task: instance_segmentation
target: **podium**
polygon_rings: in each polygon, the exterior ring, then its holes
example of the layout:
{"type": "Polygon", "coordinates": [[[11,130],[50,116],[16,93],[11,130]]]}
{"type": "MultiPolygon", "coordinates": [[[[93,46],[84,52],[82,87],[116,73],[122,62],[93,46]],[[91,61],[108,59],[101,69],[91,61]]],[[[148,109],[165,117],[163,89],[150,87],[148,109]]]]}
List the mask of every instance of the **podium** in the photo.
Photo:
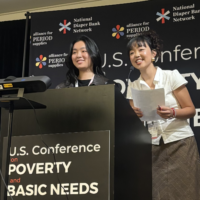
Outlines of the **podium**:
{"type": "MultiPolygon", "coordinates": [[[[46,109],[35,110],[41,129],[40,133],[33,110],[15,110],[13,117],[13,137],[34,136],[43,134],[44,138],[51,134],[73,133],[77,133],[77,137],[79,133],[100,133],[97,138],[95,134],[91,137],[98,139],[102,134],[106,135],[109,131],[109,162],[108,166],[109,176],[108,188],[109,194],[105,200],[120,200],[124,199],[129,200],[150,200],[152,199],[151,144],[151,137],[147,130],[131,108],[128,102],[118,90],[112,85],[105,85],[101,86],[95,86],[75,88],[69,88],[54,90],[50,89],[43,93],[38,93],[26,94],[24,98],[46,105],[46,109]]],[[[8,110],[2,108],[1,117],[1,159],[2,162],[3,143],[7,134],[7,130],[8,110]]],[[[69,199],[72,200],[80,199],[85,200],[84,196],[72,195],[69,194],[69,199]]],[[[22,200],[28,198],[19,195],[12,197],[17,200],[20,199],[22,200]]],[[[63,196],[52,196],[53,199],[67,199],[63,196]]],[[[38,196],[28,196],[29,200],[39,199],[38,196]]],[[[93,196],[93,200],[100,200],[100,197],[93,196]]],[[[50,199],[44,195],[42,198],[43,200],[50,199]]],[[[1,161],[2,169],[5,172],[4,165],[1,161]]],[[[19,168],[20,173],[23,170],[19,168]]],[[[15,185],[19,184],[16,181],[15,185]]],[[[18,175],[16,179],[20,177],[18,175]]],[[[21,141],[26,141],[22,139],[21,141]]],[[[20,163],[20,158],[18,162],[20,163]]]]}

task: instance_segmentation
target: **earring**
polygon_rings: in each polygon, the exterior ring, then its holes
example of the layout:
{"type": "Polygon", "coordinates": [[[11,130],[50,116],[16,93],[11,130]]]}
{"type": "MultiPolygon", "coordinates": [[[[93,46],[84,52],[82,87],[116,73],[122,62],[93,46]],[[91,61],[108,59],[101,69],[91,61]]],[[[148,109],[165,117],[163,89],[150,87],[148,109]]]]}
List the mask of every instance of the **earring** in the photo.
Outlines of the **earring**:
{"type": "Polygon", "coordinates": [[[155,58],[152,58],[152,62],[156,61],[155,60],[155,58]]]}

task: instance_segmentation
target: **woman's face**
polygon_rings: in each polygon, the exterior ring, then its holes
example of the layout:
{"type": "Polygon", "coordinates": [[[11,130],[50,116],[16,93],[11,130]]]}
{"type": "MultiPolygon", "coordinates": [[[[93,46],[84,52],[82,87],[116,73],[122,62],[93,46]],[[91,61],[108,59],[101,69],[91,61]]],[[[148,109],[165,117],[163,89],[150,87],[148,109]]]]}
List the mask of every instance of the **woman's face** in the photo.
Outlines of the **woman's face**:
{"type": "Polygon", "coordinates": [[[129,53],[131,63],[136,69],[141,70],[145,69],[146,68],[152,64],[152,58],[155,58],[156,54],[156,52],[151,50],[147,43],[145,43],[146,47],[144,46],[139,47],[137,44],[133,44],[132,48],[129,53]]]}
{"type": "Polygon", "coordinates": [[[88,54],[85,43],[83,41],[79,41],[75,43],[73,47],[72,56],[72,61],[75,67],[80,70],[92,70],[93,68],[93,64],[89,54],[88,54]]]}

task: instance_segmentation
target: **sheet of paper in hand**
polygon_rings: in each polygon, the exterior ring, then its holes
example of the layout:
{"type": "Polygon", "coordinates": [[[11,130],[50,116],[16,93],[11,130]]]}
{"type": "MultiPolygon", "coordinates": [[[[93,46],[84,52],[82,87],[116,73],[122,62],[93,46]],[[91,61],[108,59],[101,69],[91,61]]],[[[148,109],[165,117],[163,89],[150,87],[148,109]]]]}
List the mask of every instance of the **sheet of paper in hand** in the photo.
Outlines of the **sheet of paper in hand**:
{"type": "Polygon", "coordinates": [[[138,90],[131,88],[131,91],[134,104],[135,107],[140,108],[143,114],[143,118],[139,118],[143,121],[150,121],[163,120],[157,113],[157,109],[158,105],[163,106],[165,105],[165,101],[164,88],[155,89],[151,90],[138,90]]]}

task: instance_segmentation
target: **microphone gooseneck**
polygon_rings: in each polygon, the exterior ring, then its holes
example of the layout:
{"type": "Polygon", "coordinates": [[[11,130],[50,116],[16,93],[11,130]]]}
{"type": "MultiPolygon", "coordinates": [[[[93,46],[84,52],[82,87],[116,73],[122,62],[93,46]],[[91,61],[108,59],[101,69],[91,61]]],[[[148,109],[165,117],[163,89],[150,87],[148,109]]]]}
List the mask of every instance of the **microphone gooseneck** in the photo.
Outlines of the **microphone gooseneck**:
{"type": "Polygon", "coordinates": [[[127,80],[127,86],[128,84],[129,78],[131,74],[131,73],[134,69],[133,65],[132,67],[131,65],[130,69],[127,80]]]}

